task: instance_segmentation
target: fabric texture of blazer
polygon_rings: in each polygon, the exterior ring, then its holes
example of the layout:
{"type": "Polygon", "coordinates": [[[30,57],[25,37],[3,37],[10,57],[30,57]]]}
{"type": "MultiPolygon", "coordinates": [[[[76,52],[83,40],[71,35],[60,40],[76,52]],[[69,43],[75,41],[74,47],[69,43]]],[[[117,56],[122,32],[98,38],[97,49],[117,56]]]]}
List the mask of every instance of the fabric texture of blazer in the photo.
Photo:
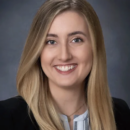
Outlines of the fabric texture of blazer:
{"type": "MultiPolygon", "coordinates": [[[[33,116],[33,114],[31,114],[31,120],[28,114],[28,106],[24,100],[19,96],[17,96],[3,101],[0,101],[0,130],[39,130],[39,128],[33,116]]],[[[114,113],[117,129],[118,130],[130,130],[130,110],[128,106],[124,100],[116,98],[113,97],[113,106],[114,113]]]]}

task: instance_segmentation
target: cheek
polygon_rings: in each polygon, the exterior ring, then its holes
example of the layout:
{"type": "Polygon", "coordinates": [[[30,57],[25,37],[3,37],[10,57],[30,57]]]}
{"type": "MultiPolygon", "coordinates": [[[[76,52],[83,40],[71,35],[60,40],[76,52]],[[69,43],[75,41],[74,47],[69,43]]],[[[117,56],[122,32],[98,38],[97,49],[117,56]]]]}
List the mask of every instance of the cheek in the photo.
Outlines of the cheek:
{"type": "Polygon", "coordinates": [[[91,46],[86,46],[84,47],[77,52],[77,57],[80,59],[81,63],[86,64],[90,64],[88,63],[92,64],[93,56],[92,50],[91,46]]]}
{"type": "Polygon", "coordinates": [[[86,57],[84,59],[86,62],[86,64],[89,64],[87,63],[92,64],[93,58],[93,56],[92,51],[88,50],[90,51],[86,52],[86,57]]]}
{"type": "Polygon", "coordinates": [[[84,76],[85,77],[88,75],[92,68],[93,62],[93,56],[92,49],[90,48],[86,49],[82,54],[81,62],[82,66],[81,68],[81,72],[84,76]]]}
{"type": "Polygon", "coordinates": [[[40,56],[41,65],[43,70],[45,70],[46,67],[51,63],[52,55],[53,54],[49,53],[49,51],[43,50],[40,56]]]}

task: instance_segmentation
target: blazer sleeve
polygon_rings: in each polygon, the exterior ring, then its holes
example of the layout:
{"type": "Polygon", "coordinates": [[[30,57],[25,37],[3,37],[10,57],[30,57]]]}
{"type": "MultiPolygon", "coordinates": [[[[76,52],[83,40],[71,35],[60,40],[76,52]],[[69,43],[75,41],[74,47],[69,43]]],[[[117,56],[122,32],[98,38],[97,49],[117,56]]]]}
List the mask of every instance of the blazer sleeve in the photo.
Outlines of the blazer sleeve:
{"type": "Polygon", "coordinates": [[[0,130],[38,130],[38,128],[36,124],[36,122],[32,122],[32,120],[30,118],[28,114],[28,108],[26,102],[19,96],[15,97],[13,97],[9,99],[2,101],[0,101],[0,130]]]}
{"type": "Polygon", "coordinates": [[[0,129],[5,130],[10,130],[8,129],[13,130],[13,116],[15,108],[14,110],[13,106],[15,105],[14,101],[13,103],[11,99],[11,102],[7,100],[3,101],[0,101],[0,129]]]}
{"type": "Polygon", "coordinates": [[[130,109],[126,102],[124,100],[116,98],[113,98],[113,107],[115,119],[116,122],[117,130],[130,130],[130,109]]]}

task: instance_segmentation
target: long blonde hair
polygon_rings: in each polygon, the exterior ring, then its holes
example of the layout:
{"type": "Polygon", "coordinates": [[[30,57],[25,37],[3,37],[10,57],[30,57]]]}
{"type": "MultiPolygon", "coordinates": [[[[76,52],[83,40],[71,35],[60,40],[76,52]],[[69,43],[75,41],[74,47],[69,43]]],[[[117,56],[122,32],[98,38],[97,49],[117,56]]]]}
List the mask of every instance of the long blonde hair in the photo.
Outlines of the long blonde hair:
{"type": "Polygon", "coordinates": [[[44,47],[47,33],[55,17],[62,12],[68,10],[72,10],[77,12],[83,15],[89,27],[90,37],[91,37],[93,54],[93,62],[92,69],[87,81],[86,97],[89,114],[91,130],[116,130],[115,121],[113,111],[112,100],[111,96],[109,92],[107,77],[106,58],[103,36],[102,31],[99,20],[95,12],[92,7],[87,1],[83,0],[47,0],[40,8],[37,13],[34,19],[24,48],[19,67],[17,75],[17,88],[18,92],[23,98],[27,103],[35,118],[40,130],[64,130],[63,126],[60,119],[57,111],[54,106],[52,97],[50,92],[48,83],[48,79],[41,67],[40,58],[41,51],[44,47]]]}

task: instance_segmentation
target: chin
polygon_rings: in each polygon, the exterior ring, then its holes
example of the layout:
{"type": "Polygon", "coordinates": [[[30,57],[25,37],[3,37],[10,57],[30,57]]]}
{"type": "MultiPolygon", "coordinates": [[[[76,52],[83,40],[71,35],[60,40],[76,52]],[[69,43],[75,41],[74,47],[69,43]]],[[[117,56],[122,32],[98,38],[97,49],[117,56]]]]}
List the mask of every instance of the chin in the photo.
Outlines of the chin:
{"type": "Polygon", "coordinates": [[[76,84],[78,83],[63,83],[62,81],[62,84],[56,84],[62,88],[71,88],[76,87],[76,84]]]}

